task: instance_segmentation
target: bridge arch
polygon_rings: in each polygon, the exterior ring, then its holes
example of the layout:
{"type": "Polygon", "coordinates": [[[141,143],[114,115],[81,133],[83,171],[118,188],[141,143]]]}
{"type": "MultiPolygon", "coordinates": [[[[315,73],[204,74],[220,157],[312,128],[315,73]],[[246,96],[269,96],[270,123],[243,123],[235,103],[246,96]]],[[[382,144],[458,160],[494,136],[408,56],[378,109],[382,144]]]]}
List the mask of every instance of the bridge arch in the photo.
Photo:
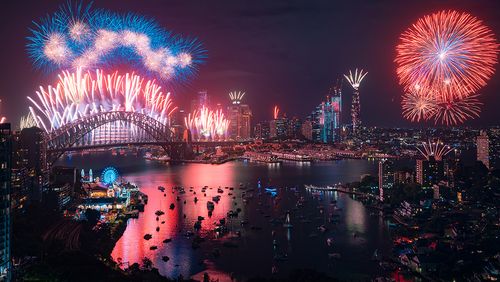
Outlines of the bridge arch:
{"type": "Polygon", "coordinates": [[[46,136],[46,147],[49,152],[54,151],[64,151],[69,149],[90,132],[104,125],[119,121],[132,124],[143,130],[147,134],[156,142],[161,143],[170,142],[172,139],[172,134],[169,126],[145,114],[135,112],[117,111],[110,112],[104,112],[86,116],[74,122],[66,124],[58,129],[51,132],[46,136]]]}

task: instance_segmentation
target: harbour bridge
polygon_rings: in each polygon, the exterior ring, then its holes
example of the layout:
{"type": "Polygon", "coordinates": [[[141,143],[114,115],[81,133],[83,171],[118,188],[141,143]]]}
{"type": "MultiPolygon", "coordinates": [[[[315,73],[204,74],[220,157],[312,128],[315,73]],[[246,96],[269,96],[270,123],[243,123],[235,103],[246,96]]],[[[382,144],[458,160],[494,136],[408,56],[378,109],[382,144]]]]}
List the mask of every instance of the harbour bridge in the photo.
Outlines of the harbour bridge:
{"type": "Polygon", "coordinates": [[[93,149],[132,146],[161,146],[173,160],[177,160],[185,158],[186,154],[192,151],[192,146],[228,146],[241,143],[234,141],[195,141],[178,139],[169,126],[147,115],[137,112],[117,111],[99,113],[83,117],[73,122],[67,124],[46,134],[44,140],[48,164],[52,164],[66,152],[71,151],[79,151],[93,149]]]}

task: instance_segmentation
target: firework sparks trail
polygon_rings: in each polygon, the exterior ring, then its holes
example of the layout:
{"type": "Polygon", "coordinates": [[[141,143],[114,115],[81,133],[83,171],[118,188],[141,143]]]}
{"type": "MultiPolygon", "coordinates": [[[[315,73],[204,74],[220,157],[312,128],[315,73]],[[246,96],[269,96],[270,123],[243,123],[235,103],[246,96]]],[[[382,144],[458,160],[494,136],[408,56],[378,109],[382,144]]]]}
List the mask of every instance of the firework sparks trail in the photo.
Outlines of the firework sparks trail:
{"type": "Polygon", "coordinates": [[[191,132],[194,140],[226,140],[229,126],[229,120],[227,120],[222,111],[223,110],[211,111],[207,107],[203,106],[200,110],[196,110],[188,115],[185,119],[185,125],[191,132]]]}
{"type": "Polygon", "coordinates": [[[422,156],[428,160],[433,156],[436,161],[441,161],[444,156],[445,156],[453,150],[453,148],[449,146],[445,146],[439,139],[435,142],[431,142],[431,140],[428,140],[428,142],[424,142],[419,146],[416,147],[419,152],[420,152],[422,156]]]}
{"type": "Polygon", "coordinates": [[[231,99],[232,104],[240,104],[245,94],[245,92],[237,91],[239,92],[234,91],[229,93],[230,101],[231,99]]]}
{"type": "Polygon", "coordinates": [[[27,115],[21,117],[19,125],[19,127],[21,130],[27,128],[36,127],[38,126],[35,119],[30,111],[27,115]]]}
{"type": "Polygon", "coordinates": [[[367,72],[363,72],[363,69],[361,69],[358,73],[358,69],[356,68],[354,73],[353,74],[351,70],[349,70],[349,74],[344,76],[348,82],[353,88],[355,91],[359,90],[359,87],[362,81],[367,74],[367,72]]]}
{"type": "Polygon", "coordinates": [[[275,120],[279,118],[279,114],[280,110],[278,106],[276,105],[274,108],[273,113],[273,117],[275,120]]]}
{"type": "Polygon", "coordinates": [[[159,86],[152,80],[145,81],[141,76],[127,73],[121,76],[118,72],[107,74],[100,70],[92,72],[79,69],[75,72],[64,71],[60,74],[58,82],[55,86],[50,85],[46,87],[41,86],[34,97],[27,97],[31,104],[29,109],[38,127],[50,132],[64,125],[75,121],[86,116],[97,113],[113,111],[123,111],[138,112],[149,116],[163,123],[168,125],[170,115],[177,109],[173,104],[170,93],[164,94],[159,86]]]}

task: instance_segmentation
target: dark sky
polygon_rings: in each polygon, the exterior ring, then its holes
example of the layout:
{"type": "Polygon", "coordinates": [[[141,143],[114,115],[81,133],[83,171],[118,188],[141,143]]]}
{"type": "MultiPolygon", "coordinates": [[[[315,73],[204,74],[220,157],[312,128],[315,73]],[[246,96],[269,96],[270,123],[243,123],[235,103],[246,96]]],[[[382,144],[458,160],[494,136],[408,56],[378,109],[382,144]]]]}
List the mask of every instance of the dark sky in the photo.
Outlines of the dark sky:
{"type": "MultiPolygon", "coordinates": [[[[395,49],[400,33],[422,16],[443,9],[452,9],[469,12],[483,20],[499,38],[500,32],[500,0],[425,1],[379,0],[336,1],[332,0],[314,1],[249,0],[245,1],[228,0],[208,1],[204,0],[196,1],[121,0],[117,1],[94,1],[94,7],[110,9],[119,12],[133,12],[154,18],[164,27],[182,35],[191,35],[199,38],[208,52],[208,59],[188,86],[175,92],[176,104],[185,105],[199,89],[207,89],[212,101],[228,103],[227,94],[233,90],[246,91],[245,101],[253,108],[255,120],[269,119],[272,115],[272,107],[276,104],[289,115],[305,116],[320,102],[333,82],[350,68],[361,67],[369,72],[361,87],[362,119],[365,124],[381,126],[412,126],[401,117],[400,101],[401,89],[396,80],[394,59],[395,49]]],[[[65,1],[3,1],[0,9],[1,51],[1,72],[0,97],[3,101],[1,111],[13,123],[17,125],[19,117],[27,112],[26,96],[32,95],[39,86],[56,81],[56,73],[47,74],[33,68],[25,51],[26,38],[32,21],[57,10],[65,1]]],[[[475,125],[500,124],[500,78],[497,70],[486,88],[480,91],[483,103],[481,117],[468,124],[475,125]]],[[[344,83],[345,104],[344,113],[348,113],[351,89],[344,83]]]]}

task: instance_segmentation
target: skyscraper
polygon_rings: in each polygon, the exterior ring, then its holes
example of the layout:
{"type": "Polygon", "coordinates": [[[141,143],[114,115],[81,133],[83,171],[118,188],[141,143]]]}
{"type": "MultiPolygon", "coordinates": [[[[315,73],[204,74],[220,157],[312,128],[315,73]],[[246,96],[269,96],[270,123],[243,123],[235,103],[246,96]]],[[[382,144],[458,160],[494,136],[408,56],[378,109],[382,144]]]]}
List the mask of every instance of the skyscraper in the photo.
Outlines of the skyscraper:
{"type": "Polygon", "coordinates": [[[252,113],[250,108],[247,104],[242,104],[242,99],[246,93],[243,92],[231,92],[229,95],[231,100],[231,104],[228,108],[229,129],[228,132],[230,138],[234,140],[248,140],[251,136],[251,121],[252,113]]]}
{"type": "Polygon", "coordinates": [[[330,89],[325,101],[322,101],[311,114],[308,118],[311,122],[312,130],[311,139],[316,142],[327,143],[333,143],[341,141],[341,130],[342,126],[341,122],[342,108],[342,100],[341,83],[338,83],[330,89]]]}
{"type": "Polygon", "coordinates": [[[11,225],[10,216],[11,214],[10,209],[11,205],[10,200],[11,176],[11,158],[12,154],[11,139],[11,131],[10,124],[0,124],[0,280],[4,280],[9,281],[11,272],[10,253],[10,245],[11,225]]]}
{"type": "Polygon", "coordinates": [[[384,201],[384,192],[393,187],[395,178],[394,175],[394,169],[393,162],[388,160],[381,160],[383,161],[379,161],[378,169],[379,187],[379,197],[380,201],[384,201]]]}
{"type": "Polygon", "coordinates": [[[256,139],[260,139],[265,140],[269,139],[270,135],[270,129],[269,125],[270,125],[268,121],[264,121],[256,124],[254,130],[254,136],[256,139]]]}
{"type": "Polygon", "coordinates": [[[424,188],[429,188],[436,184],[440,181],[444,179],[444,161],[442,160],[437,161],[433,156],[430,156],[428,160],[424,159],[417,159],[416,166],[416,178],[417,182],[424,188]]]}
{"type": "Polygon", "coordinates": [[[359,88],[360,84],[366,75],[367,73],[363,73],[362,68],[359,73],[357,68],[353,74],[350,70],[348,75],[344,75],[344,76],[350,84],[354,90],[352,98],[352,106],[351,110],[352,126],[352,131],[354,135],[356,135],[361,124],[360,113],[360,101],[359,88]]]}
{"type": "Polygon", "coordinates": [[[200,110],[203,106],[208,107],[209,102],[208,93],[206,90],[201,90],[203,91],[199,91],[196,96],[191,102],[191,112],[193,112],[196,110],[200,110]]]}
{"type": "Polygon", "coordinates": [[[477,160],[482,162],[488,169],[490,168],[489,153],[490,153],[489,144],[489,138],[487,132],[483,130],[480,130],[480,135],[476,137],[477,155],[477,160]]]}

